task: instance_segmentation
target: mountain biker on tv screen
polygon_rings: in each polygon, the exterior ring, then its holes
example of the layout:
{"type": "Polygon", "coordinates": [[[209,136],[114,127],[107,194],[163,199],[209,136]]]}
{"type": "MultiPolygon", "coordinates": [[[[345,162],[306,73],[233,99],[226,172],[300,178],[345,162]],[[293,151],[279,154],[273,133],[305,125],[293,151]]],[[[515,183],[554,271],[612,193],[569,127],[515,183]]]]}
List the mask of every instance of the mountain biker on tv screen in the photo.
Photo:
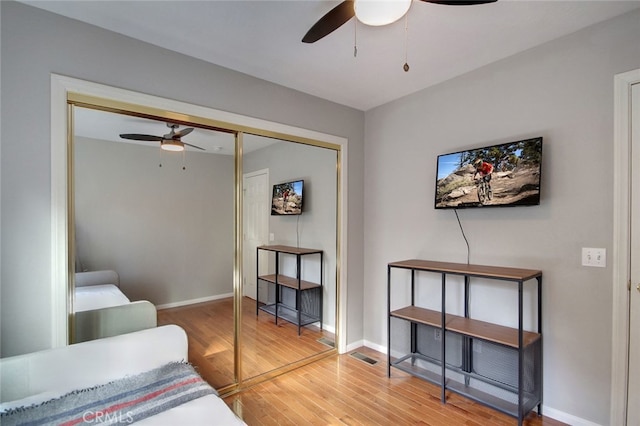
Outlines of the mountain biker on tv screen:
{"type": "Polygon", "coordinates": [[[494,168],[492,164],[484,161],[481,159],[477,159],[474,164],[476,171],[474,174],[473,179],[476,180],[478,179],[477,175],[480,175],[480,178],[484,179],[490,187],[491,175],[494,168]]]}

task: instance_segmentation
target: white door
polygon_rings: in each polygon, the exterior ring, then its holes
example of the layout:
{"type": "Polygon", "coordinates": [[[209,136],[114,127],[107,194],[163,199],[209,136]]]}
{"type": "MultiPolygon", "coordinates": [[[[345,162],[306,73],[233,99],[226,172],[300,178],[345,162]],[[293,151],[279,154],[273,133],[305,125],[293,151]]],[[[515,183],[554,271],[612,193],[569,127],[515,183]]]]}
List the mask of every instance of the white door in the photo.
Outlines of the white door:
{"type": "Polygon", "coordinates": [[[627,425],[640,425],[640,84],[634,84],[632,88],[631,119],[631,147],[632,162],[631,171],[631,198],[630,202],[631,208],[631,245],[630,256],[631,274],[629,354],[628,396],[627,413],[627,425]]]}
{"type": "MultiPolygon", "coordinates": [[[[243,287],[243,295],[255,299],[256,295],[256,246],[267,244],[268,240],[270,208],[269,179],[268,168],[258,171],[243,175],[243,270],[244,274],[243,287]]],[[[266,291],[261,291],[260,299],[263,303],[266,299],[266,291]],[[261,297],[265,293],[265,299],[261,297]]],[[[266,267],[261,264],[261,268],[266,267]]]]}

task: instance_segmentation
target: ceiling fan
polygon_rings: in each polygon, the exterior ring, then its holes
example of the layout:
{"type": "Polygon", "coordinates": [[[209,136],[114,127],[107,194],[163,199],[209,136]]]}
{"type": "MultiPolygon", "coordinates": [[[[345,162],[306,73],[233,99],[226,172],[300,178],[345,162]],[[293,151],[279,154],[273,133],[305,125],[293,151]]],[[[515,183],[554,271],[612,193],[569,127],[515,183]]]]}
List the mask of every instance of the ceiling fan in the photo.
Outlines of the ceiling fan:
{"type": "MultiPolygon", "coordinates": [[[[388,0],[346,0],[339,4],[317,21],[305,35],[301,41],[305,43],[313,43],[325,37],[340,27],[355,16],[361,22],[367,25],[378,26],[390,24],[399,19],[407,13],[412,2],[411,0],[394,1],[388,0]]],[[[498,0],[415,0],[444,5],[461,6],[476,5],[496,2],[498,0]]]]}
{"type": "Polygon", "coordinates": [[[192,132],[195,128],[187,128],[177,131],[179,124],[167,123],[167,127],[171,129],[170,133],[160,136],[141,134],[120,134],[121,138],[140,141],[160,142],[162,150],[173,151],[184,151],[186,145],[204,151],[205,149],[198,146],[186,143],[181,141],[182,137],[192,132]]]}

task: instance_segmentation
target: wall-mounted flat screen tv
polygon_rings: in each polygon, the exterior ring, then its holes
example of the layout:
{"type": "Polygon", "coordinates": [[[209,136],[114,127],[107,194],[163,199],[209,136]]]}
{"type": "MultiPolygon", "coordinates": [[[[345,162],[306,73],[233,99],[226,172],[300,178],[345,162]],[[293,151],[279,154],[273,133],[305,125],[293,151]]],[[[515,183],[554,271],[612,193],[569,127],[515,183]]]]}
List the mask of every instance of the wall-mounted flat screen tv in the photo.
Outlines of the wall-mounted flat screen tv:
{"type": "Polygon", "coordinates": [[[528,206],[540,204],[540,194],[542,151],[542,136],[530,139],[517,141],[440,155],[437,158],[437,173],[435,193],[435,209],[495,206],[528,206]]]}
{"type": "Polygon", "coordinates": [[[302,213],[303,205],[303,198],[304,180],[298,180],[273,185],[272,205],[271,210],[271,215],[298,215],[302,213]]]}

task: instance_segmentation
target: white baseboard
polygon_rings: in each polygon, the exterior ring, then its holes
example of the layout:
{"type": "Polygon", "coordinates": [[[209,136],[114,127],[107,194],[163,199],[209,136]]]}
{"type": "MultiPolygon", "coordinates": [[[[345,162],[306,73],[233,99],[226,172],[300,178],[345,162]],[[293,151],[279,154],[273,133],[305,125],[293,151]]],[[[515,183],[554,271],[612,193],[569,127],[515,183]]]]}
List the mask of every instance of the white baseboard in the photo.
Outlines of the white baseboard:
{"type": "Polygon", "coordinates": [[[346,348],[346,352],[349,352],[354,350],[365,345],[363,340],[358,340],[360,341],[357,341],[347,345],[346,348]]]}
{"type": "Polygon", "coordinates": [[[543,404],[542,410],[543,416],[551,418],[562,422],[572,426],[602,426],[597,423],[592,422],[550,407],[543,404]]]}
{"type": "MultiPolygon", "coordinates": [[[[325,323],[322,327],[322,330],[335,335],[335,328],[334,326],[330,326],[326,324],[325,323]]],[[[320,322],[314,322],[316,323],[309,324],[307,325],[312,325],[316,327],[320,328],[320,322]]]]}
{"type": "Polygon", "coordinates": [[[386,355],[387,353],[387,345],[383,346],[372,342],[367,340],[363,340],[363,346],[373,349],[381,353],[386,355]]]}
{"type": "Polygon", "coordinates": [[[347,352],[354,350],[361,347],[365,347],[376,350],[377,351],[381,353],[386,355],[387,351],[387,350],[386,346],[382,346],[366,340],[361,340],[357,341],[347,345],[347,352]]]}
{"type": "MultiPolygon", "coordinates": [[[[333,334],[335,335],[335,328],[334,326],[330,326],[326,324],[323,325],[323,330],[333,334]]],[[[320,324],[319,322],[314,324],[317,326],[321,325],[320,324]]]]}
{"type": "Polygon", "coordinates": [[[157,305],[156,308],[158,310],[179,307],[194,304],[229,298],[233,297],[233,293],[227,293],[229,294],[224,294],[204,297],[200,298],[169,303],[167,304],[157,305]]]}

